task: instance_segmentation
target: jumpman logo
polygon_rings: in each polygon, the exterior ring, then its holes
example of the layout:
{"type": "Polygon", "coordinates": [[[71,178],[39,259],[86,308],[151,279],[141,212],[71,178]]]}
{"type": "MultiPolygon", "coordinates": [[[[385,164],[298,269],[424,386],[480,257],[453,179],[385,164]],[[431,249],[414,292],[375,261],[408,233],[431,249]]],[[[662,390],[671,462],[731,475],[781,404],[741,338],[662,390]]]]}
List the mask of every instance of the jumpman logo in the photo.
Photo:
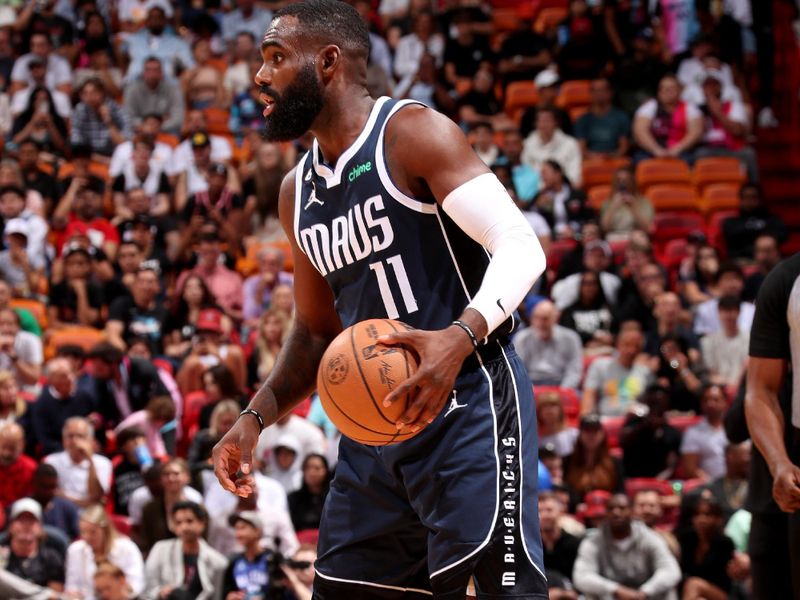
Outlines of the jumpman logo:
{"type": "Polygon", "coordinates": [[[306,204],[303,210],[307,210],[312,204],[318,204],[322,207],[324,205],[323,201],[319,200],[316,196],[316,189],[315,184],[312,180],[311,184],[312,186],[312,191],[306,204]]]}
{"type": "Polygon", "coordinates": [[[446,418],[450,413],[459,408],[463,408],[467,406],[467,404],[458,404],[457,399],[457,391],[453,389],[453,396],[450,405],[447,410],[444,416],[446,418]]]}

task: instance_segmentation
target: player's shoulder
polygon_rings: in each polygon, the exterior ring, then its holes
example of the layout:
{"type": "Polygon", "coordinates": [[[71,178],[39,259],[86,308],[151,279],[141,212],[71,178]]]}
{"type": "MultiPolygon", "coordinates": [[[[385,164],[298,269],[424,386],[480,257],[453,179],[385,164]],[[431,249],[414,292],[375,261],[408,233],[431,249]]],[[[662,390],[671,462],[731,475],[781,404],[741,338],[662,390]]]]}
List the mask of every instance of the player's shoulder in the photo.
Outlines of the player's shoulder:
{"type": "Polygon", "coordinates": [[[437,143],[451,138],[455,135],[463,137],[463,133],[455,122],[443,114],[425,105],[414,103],[409,103],[396,112],[388,121],[386,127],[386,133],[387,147],[398,141],[402,143],[407,137],[413,139],[413,144],[409,143],[406,148],[415,152],[424,151],[426,143],[430,142],[437,143]]]}
{"type": "Polygon", "coordinates": [[[290,224],[293,220],[296,194],[297,174],[299,168],[303,161],[288,171],[282,180],[279,192],[278,207],[279,218],[283,223],[286,219],[290,224]]]}

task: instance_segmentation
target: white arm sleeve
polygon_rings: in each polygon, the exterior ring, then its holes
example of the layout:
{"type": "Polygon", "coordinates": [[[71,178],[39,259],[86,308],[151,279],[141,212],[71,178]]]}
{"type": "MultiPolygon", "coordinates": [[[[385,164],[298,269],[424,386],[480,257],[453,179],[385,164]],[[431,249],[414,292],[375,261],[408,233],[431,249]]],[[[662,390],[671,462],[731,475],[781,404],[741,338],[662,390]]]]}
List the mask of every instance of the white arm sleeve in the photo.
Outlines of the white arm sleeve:
{"type": "Polygon", "coordinates": [[[446,196],[442,203],[443,209],[458,226],[474,240],[486,248],[492,256],[479,290],[467,306],[479,312],[487,322],[489,334],[506,320],[520,304],[536,280],[545,271],[546,259],[542,247],[528,222],[516,206],[504,187],[493,173],[485,173],[461,185],[446,196]]]}

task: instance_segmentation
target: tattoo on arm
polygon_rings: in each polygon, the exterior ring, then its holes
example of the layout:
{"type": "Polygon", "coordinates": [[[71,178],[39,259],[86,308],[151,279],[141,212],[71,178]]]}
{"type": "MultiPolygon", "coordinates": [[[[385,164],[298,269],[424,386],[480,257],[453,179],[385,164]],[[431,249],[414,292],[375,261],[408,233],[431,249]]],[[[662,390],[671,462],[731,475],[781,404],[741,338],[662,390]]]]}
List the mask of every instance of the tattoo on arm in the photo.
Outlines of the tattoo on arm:
{"type": "Polygon", "coordinates": [[[290,332],[287,340],[278,357],[274,368],[267,380],[250,402],[250,407],[260,412],[266,425],[270,425],[298,403],[310,395],[316,386],[317,369],[322,356],[330,341],[328,337],[313,333],[305,323],[297,322],[290,332]]]}

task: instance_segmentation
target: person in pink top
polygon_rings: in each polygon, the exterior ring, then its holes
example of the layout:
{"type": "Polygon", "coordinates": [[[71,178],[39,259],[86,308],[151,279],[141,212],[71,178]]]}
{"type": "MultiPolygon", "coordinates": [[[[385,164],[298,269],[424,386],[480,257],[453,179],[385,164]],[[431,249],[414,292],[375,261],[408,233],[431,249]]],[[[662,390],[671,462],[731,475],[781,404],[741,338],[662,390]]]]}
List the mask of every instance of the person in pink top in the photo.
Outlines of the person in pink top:
{"type": "Polygon", "coordinates": [[[169,455],[161,432],[163,427],[174,420],[176,415],[176,407],[171,395],[159,395],[150,399],[145,409],[134,412],[120,423],[115,429],[115,434],[130,427],[138,427],[144,432],[147,446],[151,456],[160,457],[169,455]]]}

